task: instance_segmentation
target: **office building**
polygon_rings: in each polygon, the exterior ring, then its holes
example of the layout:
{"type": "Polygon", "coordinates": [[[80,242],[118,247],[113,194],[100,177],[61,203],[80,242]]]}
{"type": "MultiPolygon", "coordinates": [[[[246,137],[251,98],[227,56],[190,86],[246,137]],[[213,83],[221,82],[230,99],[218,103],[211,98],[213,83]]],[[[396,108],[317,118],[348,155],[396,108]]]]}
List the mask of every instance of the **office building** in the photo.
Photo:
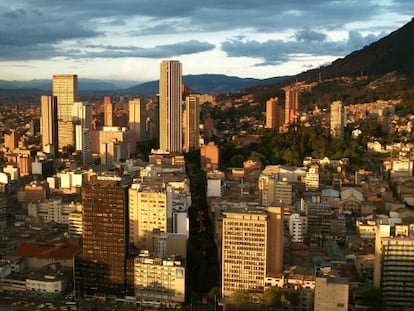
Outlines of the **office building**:
{"type": "Polygon", "coordinates": [[[57,107],[57,96],[45,96],[41,96],[41,112],[40,129],[42,137],[42,151],[54,155],[56,155],[58,147],[58,130],[57,107]]]}
{"type": "Polygon", "coordinates": [[[184,151],[188,152],[192,150],[197,150],[200,148],[199,139],[200,141],[199,128],[199,95],[190,95],[186,97],[185,103],[185,107],[183,121],[184,119],[183,125],[184,143],[183,147],[184,151]]]}
{"type": "Polygon", "coordinates": [[[265,127],[271,129],[278,129],[283,125],[284,119],[284,113],[283,108],[277,97],[273,97],[266,101],[266,123],[265,127]]]}
{"type": "Polygon", "coordinates": [[[141,247],[146,243],[146,239],[149,238],[151,233],[155,230],[162,232],[167,232],[167,192],[157,185],[143,187],[139,184],[134,183],[129,190],[129,209],[130,235],[130,242],[136,246],[141,247]]]}
{"type": "Polygon", "coordinates": [[[90,131],[92,124],[92,113],[91,104],[84,102],[75,102],[73,105],[73,121],[75,128],[75,150],[81,152],[81,158],[83,166],[89,165],[93,162],[92,157],[91,140],[91,136],[90,131]]]}
{"type": "Polygon", "coordinates": [[[135,133],[137,142],[141,142],[147,140],[146,127],[146,105],[138,98],[129,101],[129,129],[135,133]]]}
{"type": "Polygon", "coordinates": [[[77,101],[78,95],[78,79],[77,75],[69,74],[57,74],[53,76],[53,85],[52,89],[53,95],[57,97],[57,107],[58,129],[58,147],[60,150],[64,147],[69,145],[74,146],[74,126],[72,121],[73,115],[72,109],[74,101],[77,101]]]}
{"type": "Polygon", "coordinates": [[[83,219],[83,253],[75,258],[75,292],[81,296],[85,295],[102,296],[111,295],[122,297],[133,295],[133,271],[132,262],[129,257],[128,202],[128,191],[129,181],[120,177],[107,174],[103,174],[94,177],[89,184],[82,187],[83,219]]]}
{"type": "Polygon", "coordinates": [[[267,273],[276,273],[282,271],[283,263],[283,212],[281,208],[272,208],[267,210],[251,208],[244,210],[227,211],[223,212],[222,233],[222,295],[224,299],[230,299],[235,292],[242,290],[248,291],[253,294],[261,294],[264,290],[264,284],[267,273]]]}
{"type": "Polygon", "coordinates": [[[376,232],[374,272],[374,286],[381,290],[382,303],[385,310],[410,310],[414,309],[414,268],[414,240],[409,226],[405,225],[395,225],[395,232],[391,235],[390,225],[378,224],[376,232]]]}
{"type": "Polygon", "coordinates": [[[345,107],[342,103],[341,101],[335,101],[331,103],[330,108],[330,133],[332,137],[341,138],[343,138],[345,125],[346,125],[346,114],[345,107]]]}
{"type": "Polygon", "coordinates": [[[167,60],[161,62],[160,69],[159,92],[159,129],[160,150],[171,153],[178,153],[182,151],[182,69],[181,62],[174,60],[167,60]]]}
{"type": "Polygon", "coordinates": [[[104,126],[110,127],[114,126],[113,121],[113,104],[110,96],[105,96],[104,99],[104,126]]]}
{"type": "Polygon", "coordinates": [[[219,158],[219,150],[218,146],[213,142],[215,141],[211,141],[206,144],[201,145],[200,149],[201,159],[201,166],[204,170],[208,171],[209,170],[215,170],[218,168],[219,158]]]}

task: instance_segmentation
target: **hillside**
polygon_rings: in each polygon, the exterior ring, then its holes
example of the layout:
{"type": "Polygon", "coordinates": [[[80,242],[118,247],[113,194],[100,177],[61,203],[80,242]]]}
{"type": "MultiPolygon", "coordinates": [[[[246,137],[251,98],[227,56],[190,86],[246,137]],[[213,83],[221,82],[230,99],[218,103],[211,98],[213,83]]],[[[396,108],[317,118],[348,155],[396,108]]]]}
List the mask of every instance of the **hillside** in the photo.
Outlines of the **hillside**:
{"type": "Polygon", "coordinates": [[[300,73],[282,82],[265,86],[258,86],[247,89],[246,92],[251,93],[258,101],[262,102],[271,97],[277,96],[283,99],[284,93],[280,88],[286,84],[296,81],[318,82],[317,86],[313,87],[311,93],[301,95],[301,105],[305,106],[317,104],[323,107],[333,100],[342,100],[345,104],[370,101],[378,99],[397,98],[405,99],[414,106],[414,18],[410,22],[381,39],[363,48],[335,61],[330,65],[300,73]]]}
{"type": "MultiPolygon", "coordinates": [[[[202,74],[200,75],[183,75],[183,83],[196,93],[216,93],[216,94],[232,92],[238,92],[239,90],[254,86],[281,82],[290,77],[277,77],[270,79],[264,79],[242,78],[216,74],[202,74]]],[[[158,80],[144,83],[134,86],[125,90],[125,92],[137,94],[158,94],[159,82],[158,80]]]]}

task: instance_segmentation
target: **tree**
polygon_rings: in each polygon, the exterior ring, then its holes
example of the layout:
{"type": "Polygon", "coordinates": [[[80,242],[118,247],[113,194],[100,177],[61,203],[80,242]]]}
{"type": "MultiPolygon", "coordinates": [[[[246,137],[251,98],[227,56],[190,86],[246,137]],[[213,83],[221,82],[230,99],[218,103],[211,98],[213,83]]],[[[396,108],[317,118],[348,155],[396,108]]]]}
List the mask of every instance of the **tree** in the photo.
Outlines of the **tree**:
{"type": "Polygon", "coordinates": [[[231,299],[230,299],[233,304],[239,306],[244,306],[250,303],[251,301],[249,292],[246,290],[238,290],[232,294],[231,299]]]}
{"type": "Polygon", "coordinates": [[[264,305],[271,307],[280,307],[282,306],[282,302],[281,300],[283,291],[282,289],[278,287],[273,286],[266,289],[265,290],[263,296],[263,301],[264,305]]]}

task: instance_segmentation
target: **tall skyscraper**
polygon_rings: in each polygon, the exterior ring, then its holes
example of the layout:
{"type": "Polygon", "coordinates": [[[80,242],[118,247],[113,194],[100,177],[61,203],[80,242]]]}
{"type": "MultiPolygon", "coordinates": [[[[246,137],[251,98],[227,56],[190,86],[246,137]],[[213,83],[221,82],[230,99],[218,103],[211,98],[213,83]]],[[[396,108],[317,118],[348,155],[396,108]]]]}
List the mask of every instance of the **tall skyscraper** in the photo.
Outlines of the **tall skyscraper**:
{"type": "Polygon", "coordinates": [[[57,153],[58,145],[58,130],[57,107],[57,96],[45,96],[41,96],[41,122],[40,127],[42,138],[42,151],[54,155],[57,153]]]}
{"type": "Polygon", "coordinates": [[[104,99],[104,126],[110,127],[113,126],[113,104],[110,96],[105,96],[104,99]]]}
{"type": "Polygon", "coordinates": [[[200,148],[199,139],[199,95],[190,95],[186,97],[185,104],[183,128],[184,138],[184,144],[183,149],[187,152],[191,150],[197,150],[200,148]]]}
{"type": "Polygon", "coordinates": [[[83,218],[83,253],[75,258],[75,292],[80,295],[96,295],[100,296],[111,295],[122,297],[133,294],[133,260],[129,256],[128,192],[129,181],[117,176],[105,175],[96,176],[96,180],[91,182],[82,188],[83,218]]]}
{"type": "Polygon", "coordinates": [[[147,140],[146,129],[146,108],[145,103],[141,103],[141,101],[138,97],[134,99],[129,101],[129,127],[136,135],[137,142],[139,142],[147,140]]]}
{"type": "Polygon", "coordinates": [[[57,74],[53,76],[53,96],[57,96],[57,107],[58,129],[58,148],[61,149],[65,146],[70,145],[74,146],[74,127],[72,118],[73,118],[72,108],[75,101],[77,101],[78,93],[78,79],[77,75],[69,74],[57,74]]]}
{"type": "Polygon", "coordinates": [[[330,110],[330,132],[332,137],[341,138],[343,138],[344,133],[344,129],[346,122],[346,116],[345,107],[342,103],[341,101],[335,101],[331,103],[330,110]]]}
{"type": "Polygon", "coordinates": [[[182,152],[182,67],[180,62],[175,60],[167,60],[161,62],[160,69],[159,92],[159,124],[160,130],[159,134],[160,146],[160,150],[171,153],[182,152]]]}
{"type": "Polygon", "coordinates": [[[82,155],[82,165],[88,165],[92,163],[91,138],[90,132],[92,120],[92,113],[91,104],[84,102],[75,102],[73,105],[73,122],[75,126],[75,150],[81,151],[82,155]]]}

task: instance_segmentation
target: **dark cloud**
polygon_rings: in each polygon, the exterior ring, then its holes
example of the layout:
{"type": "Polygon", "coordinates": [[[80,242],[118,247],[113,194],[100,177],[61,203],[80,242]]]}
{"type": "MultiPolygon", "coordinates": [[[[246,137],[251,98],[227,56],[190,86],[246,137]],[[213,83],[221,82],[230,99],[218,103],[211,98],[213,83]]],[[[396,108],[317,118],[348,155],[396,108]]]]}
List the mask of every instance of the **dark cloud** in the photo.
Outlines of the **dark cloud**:
{"type": "Polygon", "coordinates": [[[276,63],[287,61],[293,54],[302,53],[313,55],[336,55],[341,56],[355,49],[360,48],[376,39],[379,31],[384,34],[396,29],[395,25],[386,21],[374,29],[365,29],[359,28],[350,32],[348,41],[333,42],[328,40],[327,30],[347,30],[346,26],[380,19],[385,12],[406,16],[413,13],[414,5],[412,0],[394,0],[391,5],[386,6],[377,1],[319,0],[315,1],[291,0],[263,0],[247,1],[211,0],[207,1],[193,0],[142,0],[138,1],[128,0],[35,0],[2,0],[0,6],[0,59],[5,60],[44,59],[60,56],[69,58],[108,57],[148,57],[159,58],[196,53],[213,49],[214,45],[200,36],[204,33],[237,31],[242,35],[247,37],[246,33],[273,34],[288,31],[294,34],[290,41],[272,40],[262,42],[240,38],[234,38],[223,43],[221,48],[230,56],[246,56],[261,59],[266,63],[276,63]],[[132,46],[104,45],[91,47],[89,42],[109,42],[108,37],[113,35],[130,37],[130,42],[138,42],[148,35],[168,36],[184,34],[187,41],[144,48],[132,46]],[[78,47],[75,51],[69,41],[77,43],[78,47]]]}
{"type": "Polygon", "coordinates": [[[310,42],[321,42],[326,40],[327,36],[325,33],[317,32],[312,30],[307,29],[298,31],[295,33],[295,37],[297,41],[310,42]]]}
{"type": "Polygon", "coordinates": [[[297,32],[295,36],[296,40],[287,41],[279,40],[270,40],[263,42],[252,40],[248,41],[233,38],[233,39],[223,42],[221,48],[231,57],[251,57],[260,60],[256,65],[273,65],[282,63],[287,61],[296,55],[329,56],[342,56],[354,50],[356,47],[361,48],[379,39],[379,38],[373,35],[364,36],[355,31],[349,32],[347,40],[339,41],[327,41],[323,34],[306,30],[297,32]]]}

